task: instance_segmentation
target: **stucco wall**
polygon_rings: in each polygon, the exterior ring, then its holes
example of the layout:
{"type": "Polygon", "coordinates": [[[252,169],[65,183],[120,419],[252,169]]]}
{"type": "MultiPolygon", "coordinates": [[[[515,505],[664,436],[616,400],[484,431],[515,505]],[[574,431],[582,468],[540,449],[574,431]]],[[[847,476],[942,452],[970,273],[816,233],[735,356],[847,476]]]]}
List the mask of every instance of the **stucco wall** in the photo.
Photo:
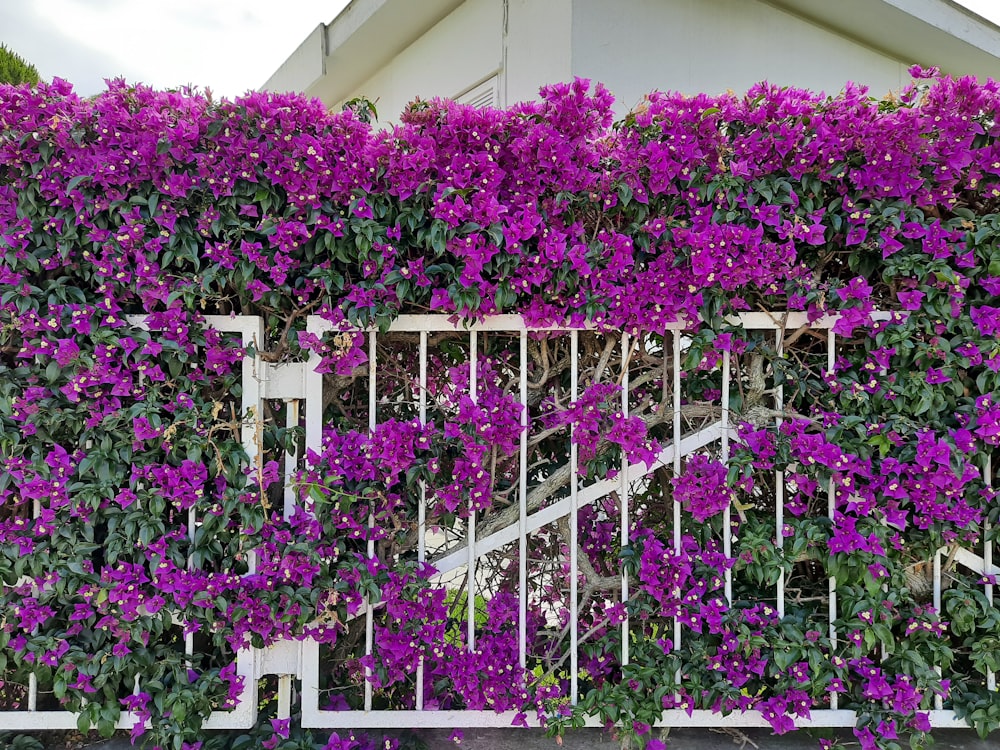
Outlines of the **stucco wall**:
{"type": "Polygon", "coordinates": [[[570,80],[572,76],[571,64],[573,35],[571,19],[573,0],[508,0],[508,12],[506,42],[505,103],[509,105],[522,101],[536,98],[539,87],[546,84],[570,80]]]}
{"type": "Polygon", "coordinates": [[[305,89],[323,76],[324,68],[322,39],[325,33],[323,24],[316,27],[313,31],[271,76],[264,85],[264,90],[277,91],[283,91],[299,89],[305,89]]]}
{"type": "Polygon", "coordinates": [[[572,74],[604,82],[615,93],[620,112],[633,107],[650,89],[677,90],[686,93],[720,93],[728,89],[741,92],[760,80],[836,93],[848,79],[869,85],[875,96],[898,88],[909,79],[906,64],[757,0],[573,0],[572,27],[572,74]]]}
{"type": "Polygon", "coordinates": [[[398,122],[398,115],[413,98],[452,97],[496,73],[501,69],[503,52],[503,0],[468,0],[460,6],[399,54],[386,66],[355,89],[346,99],[361,95],[371,99],[378,98],[377,106],[381,124],[398,122]]]}
{"type": "Polygon", "coordinates": [[[898,89],[909,80],[908,64],[758,0],[477,0],[467,0],[345,97],[363,96],[376,99],[382,125],[398,122],[398,113],[415,97],[455,96],[496,75],[499,104],[506,105],[536,97],[539,86],[580,76],[603,82],[616,94],[618,114],[624,113],[652,89],[716,93],[730,89],[741,92],[761,80],[835,93],[848,79],[867,84],[875,95],[898,89]]]}

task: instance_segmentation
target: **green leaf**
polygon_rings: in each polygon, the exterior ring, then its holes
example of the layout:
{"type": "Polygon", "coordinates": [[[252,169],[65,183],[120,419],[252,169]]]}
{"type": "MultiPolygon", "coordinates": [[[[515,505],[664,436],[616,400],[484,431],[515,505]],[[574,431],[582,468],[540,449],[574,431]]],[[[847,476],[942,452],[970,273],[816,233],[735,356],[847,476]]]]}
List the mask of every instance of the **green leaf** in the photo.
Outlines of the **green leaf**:
{"type": "Polygon", "coordinates": [[[69,180],[66,187],[66,192],[69,193],[76,189],[84,180],[91,179],[91,175],[84,174],[73,177],[69,180]]]}

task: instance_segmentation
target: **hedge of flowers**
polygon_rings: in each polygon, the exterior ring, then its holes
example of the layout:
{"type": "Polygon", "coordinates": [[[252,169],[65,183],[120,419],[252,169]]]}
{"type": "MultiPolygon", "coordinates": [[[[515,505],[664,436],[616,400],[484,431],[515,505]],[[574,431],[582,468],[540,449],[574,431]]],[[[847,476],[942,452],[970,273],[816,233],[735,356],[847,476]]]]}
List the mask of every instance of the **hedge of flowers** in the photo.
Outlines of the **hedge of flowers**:
{"type": "Polygon", "coordinates": [[[260,725],[249,734],[205,734],[204,718],[233,706],[244,689],[233,662],[237,649],[310,636],[324,644],[323,708],[360,709],[368,681],[376,708],[413,708],[420,673],[425,708],[513,710],[560,733],[592,715],[654,749],[663,745],[650,728],[664,708],[759,712],[780,733],[832,703],[857,712],[861,746],[893,748],[906,732],[922,739],[936,697],[984,734],[1000,726],[1000,702],[988,676],[1000,666],[1000,612],[991,599],[994,580],[946,562],[946,589],[938,608],[920,582],[935,552],[994,543],[998,517],[990,457],[1000,439],[1000,249],[1000,86],[913,69],[914,84],[882,101],[850,84],[835,98],[769,85],[718,97],[655,93],[615,124],[608,91],[583,81],[543,88],[538,102],[482,111],[443,101],[413,102],[392,129],[373,129],[364,106],[334,115],[296,95],[252,94],[231,102],[188,91],[158,92],[116,81],[101,96],[81,100],[65,82],[0,89],[0,593],[0,697],[6,710],[24,710],[32,674],[45,707],[66,709],[108,734],[124,709],[138,714],[134,735],[161,747],[392,747],[400,738],[306,731],[277,715],[272,686],[263,685],[260,725]],[[416,555],[418,498],[426,498],[427,522],[456,549],[474,516],[484,534],[516,519],[522,417],[528,422],[532,508],[566,497],[571,426],[583,482],[615,476],[624,461],[649,463],[672,438],[673,369],[681,366],[685,431],[720,416],[724,397],[739,434],[728,457],[712,444],[636,484],[627,544],[618,536],[619,495],[612,493],[579,511],[579,600],[570,602],[565,560],[574,537],[562,521],[532,535],[526,665],[518,663],[516,548],[502,549],[477,600],[475,649],[467,641],[464,597],[416,555]],[[470,322],[503,312],[582,327],[579,398],[570,398],[567,336],[531,337],[529,414],[521,413],[515,338],[483,338],[471,393],[467,334],[433,340],[427,420],[417,419],[413,340],[383,337],[377,427],[369,430],[365,327],[386,328],[400,313],[439,313],[470,322]],[[324,443],[292,478],[300,512],[282,517],[280,465],[303,437],[269,402],[255,461],[243,449],[240,405],[240,363],[255,352],[269,362],[297,361],[319,352],[326,375],[324,443]],[[803,328],[774,335],[744,330],[727,315],[764,310],[836,315],[837,361],[827,369],[827,330],[803,328]],[[268,333],[250,349],[205,324],[207,314],[261,315],[268,333]],[[572,608],[582,634],[577,675],[565,657],[572,608]],[[373,655],[365,655],[362,604],[376,606],[373,655]],[[685,322],[683,362],[674,361],[666,324],[685,322]],[[335,329],[324,338],[305,333],[306,316],[322,315],[335,329]],[[827,618],[831,575],[838,591],[834,639],[827,618]],[[722,395],[722,356],[733,365],[732,392],[722,395]],[[622,657],[624,618],[630,619],[628,664],[622,657]],[[621,597],[621,570],[631,576],[630,596],[621,597]],[[787,585],[783,618],[774,590],[787,585]],[[786,516],[775,529],[779,492],[786,516]]]}

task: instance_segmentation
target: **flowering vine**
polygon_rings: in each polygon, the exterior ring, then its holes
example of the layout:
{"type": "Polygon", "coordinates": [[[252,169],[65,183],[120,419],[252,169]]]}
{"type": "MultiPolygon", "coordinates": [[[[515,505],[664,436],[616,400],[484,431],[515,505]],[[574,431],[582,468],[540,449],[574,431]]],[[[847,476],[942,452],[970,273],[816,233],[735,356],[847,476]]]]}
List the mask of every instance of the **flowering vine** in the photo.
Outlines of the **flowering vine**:
{"type": "Polygon", "coordinates": [[[900,732],[926,733],[937,702],[985,733],[1000,727],[1000,702],[989,686],[1000,638],[992,568],[968,566],[997,536],[994,452],[1000,438],[1000,251],[1000,86],[913,69],[914,84],[879,102],[853,84],[832,98],[761,83],[740,97],[654,93],[619,123],[612,123],[610,93],[583,80],[543,88],[539,100],[500,110],[418,100],[386,131],[293,95],[257,94],[222,102],[192,91],[160,92],[114,80],[103,94],[84,101],[64,82],[0,89],[0,640],[4,707],[26,709],[30,674],[46,707],[67,709],[109,734],[124,710],[135,717],[134,733],[162,746],[375,747],[374,738],[346,732],[315,736],[281,715],[266,684],[258,726],[249,735],[205,740],[204,718],[234,708],[248,687],[234,667],[239,650],[308,637],[322,644],[321,708],[505,710],[559,732],[594,716],[656,749],[652,728],[667,709],[756,712],[779,733],[831,706],[856,710],[861,746],[893,748],[900,732]],[[281,401],[265,400],[262,414],[242,412],[243,363],[250,355],[275,366],[314,355],[324,380],[322,446],[304,452],[301,427],[281,401]],[[431,333],[422,379],[418,337],[388,328],[399,315],[430,312],[471,323],[513,312],[535,331],[524,341],[504,331],[431,333]],[[517,525],[520,505],[550,514],[525,545],[498,543],[471,571],[453,563],[473,526],[480,540],[517,525]],[[209,315],[260,315],[265,334],[249,346],[210,325],[209,315]],[[777,331],[745,329],[736,314],[771,310],[777,331]],[[367,329],[376,331],[377,398],[369,400],[367,329]],[[664,457],[678,436],[696,445],[678,463],[664,457]],[[814,325],[787,327],[787,311],[803,312],[814,325]],[[330,324],[323,337],[306,329],[311,314],[330,324]],[[585,497],[574,520],[566,509],[576,487],[585,497]],[[929,582],[937,565],[945,582],[936,602],[929,582]],[[252,424],[257,455],[243,443],[252,424]],[[297,512],[282,513],[287,488],[297,512]]]}

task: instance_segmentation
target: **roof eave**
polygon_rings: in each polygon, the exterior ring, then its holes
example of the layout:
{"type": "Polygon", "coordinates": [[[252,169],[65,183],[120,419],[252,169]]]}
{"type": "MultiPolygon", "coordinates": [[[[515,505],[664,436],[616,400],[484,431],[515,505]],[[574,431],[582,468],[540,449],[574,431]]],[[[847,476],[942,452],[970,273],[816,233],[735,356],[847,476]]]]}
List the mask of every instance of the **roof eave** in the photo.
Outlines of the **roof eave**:
{"type": "Polygon", "coordinates": [[[396,56],[461,4],[464,0],[352,0],[331,23],[321,26],[308,37],[263,87],[267,90],[297,90],[318,98],[330,105],[343,100],[396,56]]]}

